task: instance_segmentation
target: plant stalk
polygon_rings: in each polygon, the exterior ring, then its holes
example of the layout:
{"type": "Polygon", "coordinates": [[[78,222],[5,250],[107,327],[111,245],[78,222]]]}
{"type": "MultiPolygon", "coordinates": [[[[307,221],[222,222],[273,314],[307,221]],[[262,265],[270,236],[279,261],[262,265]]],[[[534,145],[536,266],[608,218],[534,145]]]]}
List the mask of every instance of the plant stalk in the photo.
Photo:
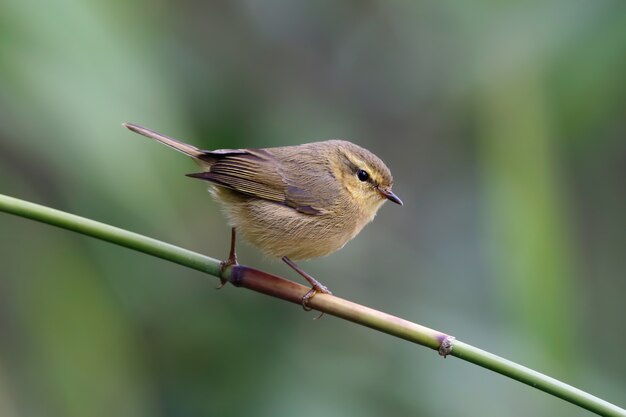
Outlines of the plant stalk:
{"type": "MultiPolygon", "coordinates": [[[[443,357],[450,355],[469,362],[519,381],[602,416],[617,416],[626,417],[626,410],[558,380],[455,339],[443,333],[379,311],[327,294],[318,294],[308,301],[308,306],[321,312],[341,318],[438,351],[443,357]]],[[[148,254],[212,275],[235,285],[300,305],[302,297],[309,291],[308,287],[262,271],[239,265],[222,268],[219,260],[116,227],[50,208],[0,194],[0,211],[60,227],[148,254]]]]}

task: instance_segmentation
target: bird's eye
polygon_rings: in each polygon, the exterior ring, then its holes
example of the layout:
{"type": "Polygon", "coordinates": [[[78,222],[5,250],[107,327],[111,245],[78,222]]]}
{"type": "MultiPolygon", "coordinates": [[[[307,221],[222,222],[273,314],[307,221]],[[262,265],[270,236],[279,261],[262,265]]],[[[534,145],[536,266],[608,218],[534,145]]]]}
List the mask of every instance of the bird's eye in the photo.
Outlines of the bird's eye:
{"type": "Polygon", "coordinates": [[[360,181],[364,182],[368,180],[369,179],[369,175],[365,170],[359,169],[357,172],[357,176],[360,181]]]}

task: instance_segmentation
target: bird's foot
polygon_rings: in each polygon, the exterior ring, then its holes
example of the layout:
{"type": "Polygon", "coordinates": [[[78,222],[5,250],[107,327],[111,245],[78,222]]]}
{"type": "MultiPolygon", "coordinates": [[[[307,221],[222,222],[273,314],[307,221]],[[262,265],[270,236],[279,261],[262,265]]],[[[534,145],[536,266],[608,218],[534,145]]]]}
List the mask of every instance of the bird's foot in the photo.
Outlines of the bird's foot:
{"type": "Polygon", "coordinates": [[[228,282],[228,280],[224,278],[225,272],[228,267],[235,266],[239,265],[237,260],[236,249],[235,251],[236,233],[235,228],[232,228],[231,233],[231,243],[229,255],[228,259],[224,261],[221,261],[220,266],[220,279],[221,283],[215,289],[220,289],[224,287],[228,282]]]}
{"type": "Polygon", "coordinates": [[[216,288],[216,289],[220,289],[224,287],[228,282],[228,280],[224,278],[225,273],[226,269],[232,266],[236,266],[240,264],[238,264],[236,255],[234,256],[230,256],[227,260],[223,261],[220,262],[220,283],[216,288]]]}
{"type": "MultiPolygon", "coordinates": [[[[306,311],[310,311],[313,309],[308,306],[308,302],[318,293],[328,294],[332,295],[331,291],[325,286],[303,270],[286,256],[285,255],[282,259],[285,263],[293,269],[303,277],[311,284],[312,288],[302,297],[301,302],[302,307],[306,311]]],[[[314,319],[318,319],[323,315],[323,311],[319,316],[314,319]]]]}
{"type": "Polygon", "coordinates": [[[305,311],[310,311],[313,309],[308,306],[308,302],[318,293],[328,294],[332,295],[332,292],[325,286],[317,282],[317,285],[313,284],[312,288],[302,297],[301,302],[302,306],[305,311]]]}

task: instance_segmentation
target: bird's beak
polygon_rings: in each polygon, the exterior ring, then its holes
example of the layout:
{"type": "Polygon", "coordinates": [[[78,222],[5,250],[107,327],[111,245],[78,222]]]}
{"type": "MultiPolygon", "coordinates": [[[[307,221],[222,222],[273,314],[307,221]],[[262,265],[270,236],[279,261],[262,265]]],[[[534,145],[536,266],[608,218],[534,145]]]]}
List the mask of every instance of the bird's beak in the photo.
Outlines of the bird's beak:
{"type": "Polygon", "coordinates": [[[384,198],[385,198],[397,204],[402,205],[404,205],[403,204],[402,200],[398,197],[389,189],[387,189],[379,188],[378,190],[384,198]]]}

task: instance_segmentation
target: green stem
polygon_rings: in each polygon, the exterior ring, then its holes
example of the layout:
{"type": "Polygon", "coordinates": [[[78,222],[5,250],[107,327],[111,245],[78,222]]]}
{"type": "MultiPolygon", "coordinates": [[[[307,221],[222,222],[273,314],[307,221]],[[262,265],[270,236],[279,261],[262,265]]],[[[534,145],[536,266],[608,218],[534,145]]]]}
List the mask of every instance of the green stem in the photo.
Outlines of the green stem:
{"type": "Polygon", "coordinates": [[[142,252],[151,255],[213,275],[219,276],[220,270],[220,261],[173,245],[116,227],[47,207],[14,198],[0,194],[0,210],[9,213],[56,226],[142,252]]]}
{"type": "MultiPolygon", "coordinates": [[[[331,295],[319,294],[309,301],[309,306],[319,311],[357,323],[388,334],[437,350],[442,354],[448,354],[517,380],[593,412],[605,416],[619,416],[626,417],[626,410],[555,379],[452,338],[443,333],[331,295]]],[[[222,271],[220,261],[182,248],[115,227],[43,206],[6,196],[0,194],[0,210],[9,213],[57,226],[136,250],[192,268],[231,282],[235,285],[293,302],[298,304],[308,288],[276,276],[244,266],[229,267],[222,271]]]]}

